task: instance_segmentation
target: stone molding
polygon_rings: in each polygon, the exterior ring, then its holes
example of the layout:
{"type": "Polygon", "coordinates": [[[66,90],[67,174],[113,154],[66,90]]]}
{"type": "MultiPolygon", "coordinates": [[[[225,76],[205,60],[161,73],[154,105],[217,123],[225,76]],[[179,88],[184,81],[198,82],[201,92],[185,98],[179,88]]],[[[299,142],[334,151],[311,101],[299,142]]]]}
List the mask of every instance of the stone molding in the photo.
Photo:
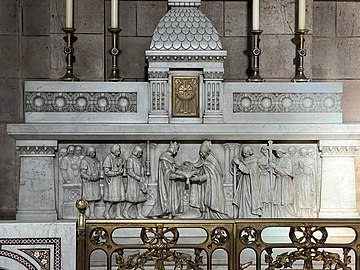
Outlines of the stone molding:
{"type": "Polygon", "coordinates": [[[57,146],[45,146],[41,145],[43,146],[17,146],[16,149],[20,157],[21,156],[32,156],[36,155],[37,156],[54,156],[56,151],[57,151],[57,146]]]}
{"type": "Polygon", "coordinates": [[[204,79],[207,80],[223,80],[224,72],[217,72],[213,71],[215,72],[204,72],[204,79]]]}
{"type": "Polygon", "coordinates": [[[359,147],[355,146],[323,146],[319,148],[322,153],[322,156],[355,156],[358,151],[359,151],[359,147]]]}
{"type": "Polygon", "coordinates": [[[137,112],[137,92],[120,92],[116,93],[112,92],[25,92],[25,112],[118,112],[122,113],[129,112],[137,112]]]}
{"type": "Polygon", "coordinates": [[[167,71],[149,71],[148,74],[149,79],[167,79],[169,75],[167,71]]]}
{"type": "Polygon", "coordinates": [[[151,61],[164,62],[222,62],[226,59],[226,55],[201,55],[201,53],[200,53],[196,55],[190,55],[182,54],[177,52],[171,55],[168,51],[166,55],[153,55],[147,54],[146,59],[151,61]]]}
{"type": "Polygon", "coordinates": [[[341,93],[235,93],[233,95],[233,113],[262,113],[266,112],[279,113],[305,113],[312,112],[337,113],[341,112],[341,93]]]}

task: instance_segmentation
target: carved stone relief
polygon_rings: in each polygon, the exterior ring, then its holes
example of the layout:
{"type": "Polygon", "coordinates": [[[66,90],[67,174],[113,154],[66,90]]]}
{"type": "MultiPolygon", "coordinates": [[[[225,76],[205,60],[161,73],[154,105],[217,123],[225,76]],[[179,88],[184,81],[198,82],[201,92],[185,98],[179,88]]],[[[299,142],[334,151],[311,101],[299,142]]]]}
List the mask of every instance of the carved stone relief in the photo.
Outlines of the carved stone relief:
{"type": "Polygon", "coordinates": [[[288,113],[295,112],[299,113],[314,112],[341,112],[341,94],[333,93],[327,94],[315,93],[311,94],[287,93],[270,93],[266,94],[262,93],[234,93],[233,100],[234,100],[233,111],[235,113],[255,113],[253,112],[261,113],[265,112],[282,113],[288,113]]]}
{"type": "Polygon", "coordinates": [[[75,201],[81,196],[89,201],[90,205],[87,215],[91,218],[118,218],[122,219],[147,218],[197,218],[220,219],[226,218],[297,217],[316,217],[319,211],[320,177],[319,152],[316,144],[275,144],[271,141],[257,144],[237,142],[213,143],[206,141],[193,143],[185,142],[162,142],[155,144],[149,141],[141,144],[126,143],[114,144],[99,144],[59,145],[59,164],[60,204],[64,218],[76,218],[75,201]],[[85,149],[85,155],[81,152],[85,149]],[[80,163],[76,160],[80,158],[80,163]]]}
{"type": "Polygon", "coordinates": [[[101,92],[97,93],[77,92],[25,92],[25,112],[137,112],[137,93],[117,92],[110,93],[112,92],[105,93],[101,92]]]}

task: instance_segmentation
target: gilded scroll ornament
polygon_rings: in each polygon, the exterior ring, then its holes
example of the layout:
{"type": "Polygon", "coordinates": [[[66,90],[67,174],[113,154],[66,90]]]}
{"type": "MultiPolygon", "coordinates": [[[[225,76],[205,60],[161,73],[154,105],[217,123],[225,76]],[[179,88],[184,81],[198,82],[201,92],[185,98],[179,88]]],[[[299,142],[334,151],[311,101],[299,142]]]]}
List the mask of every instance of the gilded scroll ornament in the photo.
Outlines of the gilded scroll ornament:
{"type": "Polygon", "coordinates": [[[171,247],[176,244],[179,238],[179,233],[177,228],[164,227],[160,225],[156,227],[143,227],[141,233],[141,238],[144,244],[148,245],[148,250],[143,253],[138,253],[128,256],[126,260],[124,258],[123,253],[124,255],[123,249],[117,250],[116,261],[118,270],[133,269],[145,269],[145,264],[150,261],[155,262],[154,270],[165,270],[164,262],[175,263],[174,270],[186,269],[201,270],[202,260],[201,249],[194,249],[195,260],[193,260],[190,254],[185,253],[174,250],[170,250],[171,247]]]}

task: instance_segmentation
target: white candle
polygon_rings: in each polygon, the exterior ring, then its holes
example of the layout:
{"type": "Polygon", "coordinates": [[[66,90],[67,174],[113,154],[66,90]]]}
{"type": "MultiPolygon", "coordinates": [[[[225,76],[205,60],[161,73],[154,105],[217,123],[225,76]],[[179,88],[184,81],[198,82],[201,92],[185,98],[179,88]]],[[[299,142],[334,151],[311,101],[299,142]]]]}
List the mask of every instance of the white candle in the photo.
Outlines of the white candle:
{"type": "Polygon", "coordinates": [[[301,30],[305,29],[306,13],[306,0],[299,0],[298,11],[298,29],[301,30]]]}
{"type": "Polygon", "coordinates": [[[259,0],[253,0],[252,9],[252,30],[259,30],[260,28],[259,24],[260,18],[260,13],[259,0]]]}
{"type": "Polygon", "coordinates": [[[118,28],[118,17],[119,5],[118,0],[111,0],[111,28],[118,28]]]}
{"type": "Polygon", "coordinates": [[[65,27],[68,28],[73,28],[73,0],[66,0],[66,20],[65,27]]]}

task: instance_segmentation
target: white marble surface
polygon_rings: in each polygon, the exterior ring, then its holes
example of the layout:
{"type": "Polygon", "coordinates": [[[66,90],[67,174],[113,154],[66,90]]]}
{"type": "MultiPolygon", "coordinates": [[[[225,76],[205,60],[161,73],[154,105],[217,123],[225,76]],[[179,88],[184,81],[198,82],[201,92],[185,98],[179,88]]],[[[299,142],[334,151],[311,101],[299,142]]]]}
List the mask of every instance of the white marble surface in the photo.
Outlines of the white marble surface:
{"type": "MultiPolygon", "coordinates": [[[[50,248],[50,270],[76,270],[76,222],[72,221],[60,221],[51,223],[39,222],[33,222],[29,223],[25,222],[4,222],[0,222],[0,237],[3,242],[0,246],[0,251],[8,250],[28,260],[29,261],[40,270],[43,269],[29,256],[18,249],[41,249],[50,248]],[[59,244],[61,257],[61,266],[55,265],[56,260],[54,256],[54,247],[59,244]]],[[[0,268],[15,270],[22,269],[28,269],[15,260],[0,255],[0,268]]]]}
{"type": "Polygon", "coordinates": [[[216,139],[227,140],[267,140],[271,139],[276,140],[360,140],[360,124],[256,124],[252,123],[236,124],[149,124],[79,124],[75,125],[69,124],[37,124],[7,124],[7,130],[8,134],[17,140],[24,139],[32,139],[78,140],[80,135],[82,140],[87,140],[91,139],[100,140],[119,140],[120,135],[122,140],[169,140],[173,139],[182,140],[199,140],[208,139],[212,140],[216,139]]]}
{"type": "Polygon", "coordinates": [[[148,115],[148,82],[121,82],[117,83],[101,82],[51,82],[27,81],[25,84],[25,93],[30,95],[25,102],[25,122],[30,123],[133,123],[147,123],[148,115]],[[66,107],[78,107],[82,103],[87,102],[87,108],[82,110],[67,109],[66,107]],[[127,98],[120,100],[123,95],[136,93],[136,100],[130,100],[127,98]],[[127,111],[127,103],[135,104],[136,110],[127,111]],[[42,111],[42,103],[45,103],[50,110],[42,111]],[[37,100],[32,100],[33,96],[30,96],[35,92],[40,98],[37,100]],[[53,109],[53,103],[58,105],[53,109]],[[80,92],[84,96],[79,96],[80,92]],[[27,109],[29,105],[31,110],[27,109]],[[31,107],[28,103],[32,103],[31,107]]]}

